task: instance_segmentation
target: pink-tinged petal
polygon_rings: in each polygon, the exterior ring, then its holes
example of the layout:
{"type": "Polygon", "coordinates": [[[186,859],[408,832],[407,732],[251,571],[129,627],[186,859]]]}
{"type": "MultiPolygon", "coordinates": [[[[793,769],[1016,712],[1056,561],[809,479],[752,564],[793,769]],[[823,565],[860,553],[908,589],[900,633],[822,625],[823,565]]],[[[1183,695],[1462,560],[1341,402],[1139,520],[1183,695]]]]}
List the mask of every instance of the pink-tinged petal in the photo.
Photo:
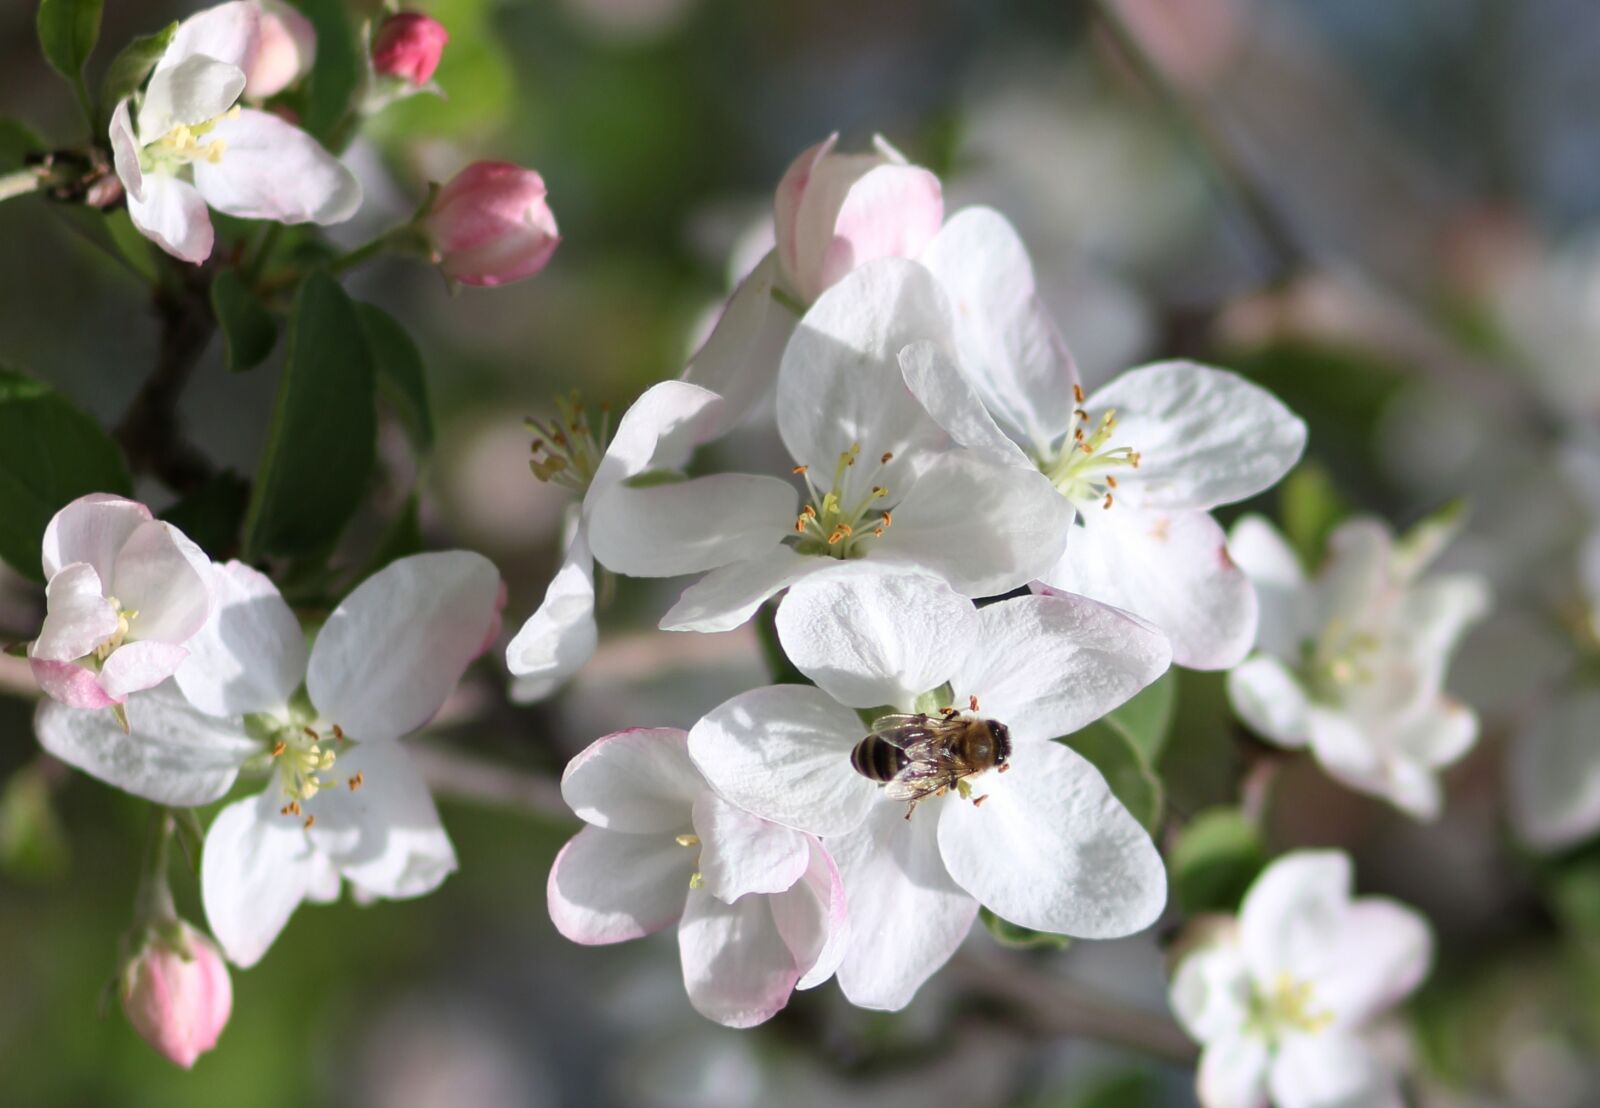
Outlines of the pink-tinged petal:
{"type": "Polygon", "coordinates": [[[157,935],[123,972],[120,991],[123,1009],[132,1026],[158,1053],[180,1067],[190,1069],[199,1056],[214,1047],[231,1014],[232,997],[231,982],[221,955],[212,943],[186,923],[178,923],[176,941],[169,944],[165,935],[157,935]]]}
{"type": "Polygon", "coordinates": [[[701,842],[699,866],[706,892],[730,905],[748,894],[774,894],[791,888],[803,875],[810,861],[809,837],[790,828],[761,819],[707,791],[695,799],[692,812],[694,830],[701,842]]]}
{"type": "Polygon", "coordinates": [[[775,253],[769,253],[737,286],[710,333],[685,370],[683,380],[719,394],[724,402],[716,414],[715,433],[720,435],[743,421],[770,401],[785,346],[798,320],[793,312],[772,299],[778,271],[775,253]]]}
{"type": "Polygon", "coordinates": [[[149,509],[141,503],[110,494],[96,493],[76,499],[60,510],[51,520],[44,533],[42,562],[45,579],[50,579],[70,563],[85,562],[94,567],[102,582],[111,581],[117,554],[134,530],[154,517],[149,509]]]}
{"type": "Polygon", "coordinates": [[[178,686],[195,706],[218,716],[282,711],[306,675],[307,649],[299,623],[270,578],[239,561],[216,565],[210,574],[215,616],[195,635],[184,643],[190,655],[175,675],[178,686]]]}
{"type": "Polygon", "coordinates": [[[173,676],[188,655],[186,647],[155,641],[127,642],[110,654],[101,668],[100,683],[107,696],[119,702],[133,693],[151,689],[173,676]]]}
{"type": "Polygon", "coordinates": [[[1319,952],[1319,962],[1301,969],[1299,979],[1311,982],[1316,1004],[1333,1015],[1336,1027],[1355,1030],[1364,1027],[1410,995],[1426,977],[1432,964],[1433,942],[1431,930],[1425,918],[1409,907],[1392,900],[1374,897],[1358,899],[1349,905],[1333,943],[1319,952]]]}
{"type": "Polygon", "coordinates": [[[970,930],[979,903],[950,878],[939,849],[936,812],[922,811],[905,820],[903,804],[877,802],[859,829],[828,843],[844,884],[850,913],[851,941],[836,975],[846,998],[859,1007],[896,1011],[909,1003],[921,985],[950,958],[970,930]]]}
{"type": "Polygon", "coordinates": [[[715,474],[679,482],[632,487],[621,483],[600,491],[589,501],[587,537],[597,562],[615,572],[634,577],[666,577],[700,572],[766,555],[793,531],[799,496],[791,485],[779,478],[742,474],[715,474]]]}
{"type": "Polygon", "coordinates": [[[1200,1043],[1224,1040],[1244,1027],[1249,1020],[1253,989],[1248,970],[1238,946],[1236,933],[1230,933],[1223,940],[1196,950],[1184,957],[1174,973],[1169,993],[1169,1005],[1188,1034],[1200,1043]]]}
{"type": "Polygon", "coordinates": [[[316,35],[314,27],[308,19],[296,9],[280,0],[261,0],[259,48],[247,69],[246,97],[264,99],[275,95],[310,73],[315,61],[316,35]]]}
{"type": "Polygon", "coordinates": [[[246,738],[242,721],[217,718],[198,711],[170,684],[130,697],[125,705],[129,727],[126,733],[113,715],[98,705],[87,711],[50,703],[42,705],[35,718],[35,730],[41,746],[58,759],[113,786],[159,804],[188,807],[210,803],[227,793],[244,763],[262,752],[260,745],[246,738]]]}
{"type": "Polygon", "coordinates": [[[126,192],[136,201],[143,200],[143,174],[139,163],[137,143],[130,111],[130,101],[124,97],[115,107],[109,125],[109,137],[112,150],[115,170],[126,192]]]}
{"type": "Polygon", "coordinates": [[[1042,454],[1070,428],[1077,405],[1073,390],[1079,378],[1072,356],[1040,300],[1032,264],[1017,232],[1005,217],[986,207],[968,207],[953,215],[919,258],[939,279],[954,309],[956,351],[986,409],[1010,432],[1042,454]]]}
{"type": "Polygon", "coordinates": [[[226,145],[221,157],[215,164],[204,160],[193,163],[195,186],[210,206],[239,218],[272,220],[288,224],[313,223],[326,226],[348,220],[361,205],[362,188],[350,170],[305,132],[270,113],[244,109],[236,117],[220,120],[209,137],[226,145]]]}
{"type": "Polygon", "coordinates": [[[441,189],[421,222],[441,269],[450,278],[468,285],[493,287],[535,275],[548,263],[561,240],[543,178],[535,171],[506,162],[480,161],[461,171],[441,189]]]}
{"type": "Polygon", "coordinates": [[[1245,896],[1239,915],[1240,945],[1255,981],[1263,988],[1272,989],[1283,972],[1298,980],[1302,967],[1313,966],[1335,944],[1350,901],[1352,869],[1348,856],[1338,851],[1301,850],[1280,857],[1262,872],[1245,896]]]}
{"type": "Polygon", "coordinates": [[[109,707],[116,703],[101,687],[98,672],[73,662],[30,659],[30,667],[33,678],[47,697],[73,709],[90,710],[109,707]]]}
{"type": "Polygon", "coordinates": [[[1058,743],[1017,744],[1005,774],[989,773],[969,780],[976,794],[985,796],[981,806],[955,797],[942,799],[937,815],[939,848],[952,879],[1002,918],[1035,930],[1099,939],[1119,937],[1145,929],[1158,918],[1166,902],[1166,869],[1149,835],[1115,797],[1098,771],[1077,753],[1058,743]]]}
{"type": "Polygon", "coordinates": [[[1257,596],[1248,577],[1231,561],[1224,531],[1204,512],[1141,511],[1117,502],[1111,508],[1087,507],[1081,527],[1073,529],[1058,563],[1042,579],[1053,588],[1086,596],[1131,612],[1156,625],[1171,640],[1174,663],[1194,669],[1228,669],[1242,661],[1255,641],[1257,626],[1257,596]]]}
{"type": "Polygon", "coordinates": [[[829,287],[860,266],[880,258],[915,258],[938,232],[943,219],[942,189],[938,177],[926,169],[905,165],[881,165],[863,174],[849,187],[835,217],[832,234],[809,281],[814,285],[813,295],[829,287]]]}
{"type": "Polygon", "coordinates": [[[1020,596],[981,608],[977,633],[951,684],[958,706],[975,696],[982,714],[1007,724],[1015,746],[1070,735],[1120,705],[1167,670],[1169,658],[1166,642],[1152,628],[1122,612],[1077,596],[1020,596]]]}
{"type": "Polygon", "coordinates": [[[136,228],[166,252],[184,261],[198,264],[209,258],[214,242],[214,232],[205,201],[193,185],[166,174],[154,173],[144,177],[142,198],[128,194],[127,201],[129,215],[136,228]]]}
{"type": "Polygon", "coordinates": [[[88,562],[77,562],[67,566],[51,577],[46,589],[47,613],[37,637],[29,647],[29,656],[40,661],[70,662],[83,657],[117,632],[120,618],[113,605],[106,599],[100,577],[88,562]]]}
{"type": "Polygon", "coordinates": [[[639,728],[617,732],[597,740],[571,759],[563,774],[561,785],[563,799],[579,818],[590,824],[622,833],[672,835],[692,829],[691,808],[708,787],[689,758],[687,732],[669,728],[639,728]]]}
{"type": "Polygon", "coordinates": [[[130,618],[130,638],[177,645],[183,644],[204,626],[211,612],[211,563],[204,553],[175,527],[162,521],[151,521],[136,527],[117,555],[112,577],[106,582],[108,592],[117,598],[130,618]]]}
{"type": "Polygon", "coordinates": [[[690,890],[678,931],[679,949],[686,990],[693,1008],[708,1018],[727,1027],[746,1028],[761,1024],[785,1006],[802,972],[775,925],[768,897],[751,894],[733,904],[724,903],[704,888],[690,890]]]}
{"type": "Polygon", "coordinates": [[[490,625],[498,616],[500,576],[488,559],[472,552],[450,551],[415,555],[395,561],[361,584],[336,608],[316,638],[308,663],[307,690],[323,719],[340,724],[358,742],[394,738],[416,730],[432,719],[478,652],[490,625]]]}
{"type": "Polygon", "coordinates": [[[557,930],[569,940],[587,945],[609,944],[639,938],[667,927],[682,916],[696,859],[694,850],[681,846],[668,834],[630,834],[589,826],[582,829],[557,855],[547,883],[548,911],[557,930]]]}
{"type": "Polygon", "coordinates": [[[1307,434],[1305,424],[1270,393],[1233,373],[1185,361],[1172,361],[1129,370],[1088,398],[1085,407],[1095,422],[1106,411],[1116,412],[1116,428],[1108,447],[1129,447],[1141,454],[1141,465],[1119,473],[1118,495],[1132,507],[1171,511],[1201,511],[1242,500],[1271,487],[1293,467],[1303,452],[1307,434]]]}
{"type": "Polygon", "coordinates": [[[1257,596],[1258,620],[1256,648],[1286,661],[1299,659],[1302,639],[1316,630],[1305,626],[1307,619],[1306,600],[1307,582],[1297,555],[1273,525],[1263,517],[1251,515],[1238,520],[1228,534],[1228,551],[1233,561],[1249,578],[1257,596]]]}
{"type": "Polygon", "coordinates": [[[1270,1068],[1269,1085],[1275,1108],[1405,1108],[1395,1075],[1363,1041],[1353,1035],[1327,1032],[1313,1035],[1289,1034],[1278,1044],[1270,1068]]]}
{"type": "Polygon", "coordinates": [[[1242,1032],[1213,1041],[1203,1051],[1198,1069],[1196,1091],[1203,1108],[1268,1108],[1267,1083],[1271,1054],[1265,1041],[1257,1035],[1242,1032]]]}
{"type": "Polygon", "coordinates": [[[660,626],[662,630],[710,632],[730,630],[745,623],[764,602],[783,589],[830,565],[832,559],[798,554],[790,547],[780,544],[762,556],[714,569],[684,591],[677,602],[661,617],[660,626]]]}
{"type": "Polygon", "coordinates": [[[1278,745],[1293,748],[1304,747],[1309,740],[1310,724],[1309,715],[1310,705],[1307,693],[1293,673],[1275,657],[1256,655],[1227,673],[1227,687],[1230,703],[1242,721],[1260,736],[1278,745]]]}
{"type": "Polygon", "coordinates": [[[599,637],[595,614],[594,562],[581,532],[577,532],[568,546],[563,564],[551,582],[540,606],[528,619],[507,647],[506,666],[514,678],[510,691],[511,699],[524,704],[547,696],[567,680],[593,655],[599,637]]]}
{"type": "Polygon", "coordinates": [[[763,818],[820,836],[841,835],[857,827],[875,802],[879,787],[851,769],[850,752],[867,731],[855,714],[814,687],[783,685],[752,690],[730,699],[707,714],[689,733],[688,748],[694,763],[716,791],[731,802],[763,818]]]}
{"type": "Polygon", "coordinates": [[[956,671],[978,632],[978,614],[971,601],[959,595],[940,579],[910,569],[855,560],[813,574],[792,586],[779,608],[776,622],[779,638],[790,661],[834,699],[850,707],[907,706],[921,694],[940,687],[956,671]]]}
{"type": "Polygon", "coordinates": [[[137,116],[137,142],[147,147],[161,140],[177,127],[203,125],[227,112],[238,99],[245,84],[245,74],[238,66],[195,54],[170,67],[157,69],[151,77],[139,105],[137,116]]]}
{"type": "Polygon", "coordinates": [[[1590,688],[1571,691],[1534,717],[1523,732],[1513,739],[1508,754],[1509,812],[1513,829],[1521,840],[1542,851],[1557,850],[1582,842],[1600,830],[1600,742],[1600,690],[1590,688]]]}
{"type": "Polygon", "coordinates": [[[774,921],[799,966],[806,971],[794,987],[804,990],[818,986],[833,976],[848,950],[849,934],[848,907],[842,879],[832,858],[818,840],[809,839],[809,863],[800,881],[785,892],[769,897],[774,921]]]}
{"type": "Polygon", "coordinates": [[[228,805],[213,820],[206,837],[201,864],[201,893],[209,925],[231,962],[242,967],[252,966],[264,955],[301,902],[326,874],[326,861],[312,847],[299,818],[279,813],[283,795],[273,786],[260,794],[228,805]]]}
{"type": "Polygon", "coordinates": [[[696,447],[710,438],[721,420],[722,397],[712,388],[687,381],[665,381],[648,388],[622,416],[591,481],[591,494],[649,470],[681,470],[690,459],[696,447]]]}
{"type": "Polygon", "coordinates": [[[994,460],[1033,470],[1036,466],[995,421],[977,392],[950,354],[936,343],[924,340],[906,347],[900,352],[899,359],[905,383],[931,417],[961,446],[975,450],[994,460]]]}
{"type": "Polygon", "coordinates": [[[156,67],[158,73],[196,55],[202,55],[234,66],[244,70],[249,68],[259,48],[260,7],[253,0],[235,0],[199,11],[182,22],[156,67]]]}
{"type": "MultiPolygon", "coordinates": [[[[823,141],[806,149],[789,165],[774,195],[774,218],[776,249],[783,270],[789,274],[796,274],[800,268],[798,241],[799,231],[799,213],[816,168],[831,155],[839,137],[836,132],[823,141]]],[[[800,288],[790,290],[800,294],[800,288]]]]}

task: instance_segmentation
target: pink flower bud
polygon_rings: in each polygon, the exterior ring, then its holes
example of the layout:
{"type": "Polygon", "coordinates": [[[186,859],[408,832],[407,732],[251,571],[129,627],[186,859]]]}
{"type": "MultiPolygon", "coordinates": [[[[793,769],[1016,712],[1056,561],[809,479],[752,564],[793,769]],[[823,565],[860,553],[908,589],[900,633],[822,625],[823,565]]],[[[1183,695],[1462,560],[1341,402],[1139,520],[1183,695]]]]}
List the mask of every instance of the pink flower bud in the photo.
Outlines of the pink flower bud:
{"type": "Polygon", "coordinates": [[[419,12],[401,12],[387,19],[380,28],[374,42],[372,56],[374,69],[380,74],[402,78],[419,87],[427,83],[436,71],[449,36],[443,25],[431,17],[419,12]]]}
{"type": "Polygon", "coordinates": [[[880,137],[872,154],[848,155],[834,153],[836,135],[802,153],[789,167],[777,190],[774,207],[778,256],[789,290],[807,304],[856,267],[881,257],[914,257],[939,230],[944,215],[940,180],[931,171],[910,164],[880,137]]]}
{"type": "Polygon", "coordinates": [[[255,56],[247,68],[246,96],[256,100],[273,96],[310,73],[315,59],[316,35],[313,26],[301,12],[280,0],[259,0],[261,10],[259,44],[255,56]]]}
{"type": "Polygon", "coordinates": [[[178,923],[179,935],[172,939],[157,935],[124,972],[121,993],[122,1005],[129,1022],[155,1050],[180,1067],[190,1068],[201,1054],[214,1047],[231,1014],[231,983],[223,958],[211,941],[183,922],[178,923]]]}
{"type": "Polygon", "coordinates": [[[422,224],[444,272],[453,279],[474,286],[494,286],[531,276],[543,268],[560,242],[556,221],[546,201],[546,187],[539,173],[504,162],[476,162],[462,171],[441,189],[422,224]]]}

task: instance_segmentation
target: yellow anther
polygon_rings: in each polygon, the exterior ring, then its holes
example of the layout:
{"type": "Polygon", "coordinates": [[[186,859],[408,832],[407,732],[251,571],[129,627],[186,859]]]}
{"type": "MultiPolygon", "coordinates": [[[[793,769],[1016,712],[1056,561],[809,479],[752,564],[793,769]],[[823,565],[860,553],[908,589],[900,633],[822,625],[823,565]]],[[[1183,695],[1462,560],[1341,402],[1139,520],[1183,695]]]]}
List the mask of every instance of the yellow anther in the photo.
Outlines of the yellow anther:
{"type": "Polygon", "coordinates": [[[1105,496],[1102,506],[1103,509],[1109,509],[1113,504],[1113,498],[1112,494],[1108,492],[1105,496]]]}
{"type": "Polygon", "coordinates": [[[1085,393],[1080,383],[1074,383],[1073,390],[1075,403],[1081,406],[1085,400],[1085,393]]]}
{"type": "Polygon", "coordinates": [[[309,831],[315,825],[316,819],[315,815],[311,814],[306,816],[303,826],[305,830],[309,831]]]}
{"type": "Polygon", "coordinates": [[[699,890],[704,884],[704,879],[702,874],[697,871],[690,876],[689,887],[692,890],[699,890]]]}
{"type": "Polygon", "coordinates": [[[792,468],[792,473],[796,475],[805,475],[808,471],[809,467],[805,465],[798,465],[792,468]]]}
{"type": "Polygon", "coordinates": [[[675,836],[675,842],[679,845],[685,847],[691,847],[699,845],[701,841],[697,835],[692,833],[687,833],[675,836]]]}
{"type": "Polygon", "coordinates": [[[287,744],[280,740],[272,747],[271,756],[275,759],[281,757],[287,749],[287,744]]]}
{"type": "Polygon", "coordinates": [[[347,782],[349,788],[351,792],[357,791],[364,783],[364,773],[358,770],[356,774],[349,778],[347,782]]]}

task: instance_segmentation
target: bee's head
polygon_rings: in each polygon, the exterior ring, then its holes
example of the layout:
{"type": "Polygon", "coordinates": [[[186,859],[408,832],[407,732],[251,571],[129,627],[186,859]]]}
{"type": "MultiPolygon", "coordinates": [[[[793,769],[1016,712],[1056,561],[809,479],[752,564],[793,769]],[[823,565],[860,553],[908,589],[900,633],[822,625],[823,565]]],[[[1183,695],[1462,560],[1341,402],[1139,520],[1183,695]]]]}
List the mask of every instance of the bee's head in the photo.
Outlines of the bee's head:
{"type": "Polygon", "coordinates": [[[987,719],[986,723],[994,744],[996,767],[1003,766],[1008,762],[1011,751],[1011,742],[1008,728],[1003,723],[987,719]]]}

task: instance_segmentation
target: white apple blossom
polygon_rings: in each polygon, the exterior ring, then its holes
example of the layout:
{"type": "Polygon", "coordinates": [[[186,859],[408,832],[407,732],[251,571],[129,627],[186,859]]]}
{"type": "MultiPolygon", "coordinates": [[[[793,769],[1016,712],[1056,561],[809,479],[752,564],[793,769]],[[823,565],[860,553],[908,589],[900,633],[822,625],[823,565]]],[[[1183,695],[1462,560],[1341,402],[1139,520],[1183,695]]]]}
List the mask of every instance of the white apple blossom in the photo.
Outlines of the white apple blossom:
{"type": "MultiPolygon", "coordinates": [[[[941,423],[1013,465],[1040,470],[1071,506],[1060,558],[1037,575],[1045,585],[1116,605],[1152,621],[1171,638],[1175,662],[1198,669],[1225,669],[1243,659],[1254,635],[1256,612],[1249,582],[1230,559],[1224,533],[1208,510],[1258,494],[1278,481],[1299,459],[1307,436],[1304,424],[1268,392],[1228,372],[1188,362],[1165,362],[1132,369],[1085,398],[1073,358],[1042,307],[1027,252],[1008,220],[992,209],[973,207],[955,214],[918,258],[938,279],[954,307],[956,361],[969,384],[923,382],[908,365],[908,380],[941,423]]],[[[923,373],[932,372],[936,356],[924,357],[923,373]]]]}
{"type": "Polygon", "coordinates": [[[1329,1108],[1403,1108],[1396,1075],[1364,1037],[1373,1022],[1410,994],[1426,976],[1432,956],[1432,935],[1425,918],[1404,905],[1378,896],[1352,899],[1352,869],[1348,856],[1336,851],[1299,851],[1279,858],[1260,875],[1246,895],[1238,917],[1220,925],[1208,919],[1209,939],[1182,959],[1173,976],[1169,1000],[1182,1025],[1203,1047],[1197,1082],[1198,1098],[1208,1108],[1329,1108]]]}
{"type": "MultiPolygon", "coordinates": [[[[594,653],[598,632],[595,620],[595,567],[588,540],[589,520],[599,504],[641,476],[666,474],[680,469],[716,424],[721,401],[714,393],[684,382],[668,381],[649,388],[622,417],[609,443],[605,424],[596,430],[572,403],[558,400],[558,414],[548,425],[535,422],[534,472],[542,479],[562,485],[581,497],[569,522],[565,557],[542,602],[508,646],[506,660],[513,677],[512,699],[527,702],[549,695],[594,653]]],[[[740,482],[730,479],[722,483],[730,487],[740,482]]]]}
{"type": "Polygon", "coordinates": [[[1476,713],[1443,692],[1450,654],[1466,629],[1489,609],[1488,585],[1471,574],[1421,574],[1448,537],[1448,526],[1425,525],[1402,543],[1380,521],[1359,518],[1340,525],[1330,537],[1324,565],[1308,580],[1293,550],[1267,521],[1251,515],[1239,521],[1230,537],[1230,550],[1256,587],[1261,611],[1257,653],[1228,674],[1229,696],[1240,717],[1263,738],[1285,747],[1309,747],[1325,770],[1350,787],[1381,796],[1418,819],[1434,819],[1442,804],[1437,772],[1460,758],[1474,743],[1479,728],[1476,713]]]}
{"type": "Polygon", "coordinates": [[[99,709],[123,704],[130,694],[158,685],[173,674],[189,653],[185,645],[203,627],[211,610],[210,562],[199,548],[171,524],[156,520],[146,505],[111,494],[90,494],[72,502],[54,516],[44,532],[42,555],[48,613],[36,639],[27,647],[32,672],[41,689],[50,697],[76,709],[99,709]]]}
{"type": "Polygon", "coordinates": [[[333,224],[348,219],[360,205],[362,191],[354,175],[304,131],[269,113],[237,106],[261,48],[261,8],[252,0],[233,0],[184,19],[154,69],[142,96],[117,103],[108,131],[116,170],[126,192],[129,215],[137,229],[171,255],[198,264],[211,254],[214,236],[207,206],[235,217],[293,223],[333,224]]]}
{"type": "Polygon", "coordinates": [[[766,599],[799,579],[849,560],[925,568],[966,596],[995,595],[1026,584],[1056,562],[1072,511],[1042,475],[965,447],[934,422],[905,385],[900,352],[915,344],[948,345],[952,327],[949,306],[926,269],[901,259],[880,259],[856,270],[828,289],[805,315],[785,351],[778,381],[777,429],[806,488],[803,509],[792,483],[773,477],[723,474],[641,488],[622,486],[589,512],[588,539],[599,563],[628,576],[655,577],[711,571],[685,591],[660,624],[668,630],[723,631],[743,623],[766,599]]]}
{"type": "Polygon", "coordinates": [[[1125,613],[1077,596],[1023,596],[980,609],[933,576],[868,565],[846,565],[796,584],[777,613],[784,651],[817,686],[780,685],[742,693],[710,712],[689,733],[689,755],[719,793],[757,815],[821,837],[840,868],[850,912],[852,939],[836,974],[846,996],[857,1006],[900,1009],[958,947],[982,904],[1021,926],[1093,939],[1138,932],[1156,919],[1165,903],[1165,874],[1156,846],[1090,763],[1055,738],[1075,732],[1125,701],[1169,667],[1169,648],[1160,633],[1125,613]],[[927,797],[912,811],[852,768],[851,751],[869,730],[856,709],[934,710],[945,706],[998,722],[1008,728],[1011,750],[1002,770],[973,775],[948,795],[927,797]]]}
{"type": "Polygon", "coordinates": [[[1521,840],[1539,851],[1558,851],[1581,843],[1600,833],[1600,690],[1591,687],[1567,691],[1531,720],[1515,738],[1508,750],[1508,801],[1511,824],[1521,840]]]}
{"type": "Polygon", "coordinates": [[[300,625],[270,579],[238,561],[214,567],[217,609],[213,620],[190,643],[190,656],[171,683],[129,699],[126,707],[133,734],[124,735],[101,715],[46,704],[35,719],[40,744],[59,759],[145,799],[172,806],[200,806],[225,796],[241,770],[267,774],[264,791],[223,807],[208,829],[202,860],[202,896],[211,929],[232,962],[247,967],[261,958],[302,900],[326,901],[337,897],[342,877],[364,896],[405,899],[431,892],[457,865],[429,792],[398,741],[434,717],[467,665],[491,644],[499,629],[500,579],[493,566],[478,554],[456,551],[401,558],[362,583],[330,615],[308,651],[300,625]]]}
{"type": "Polygon", "coordinates": [[[793,990],[814,987],[831,977],[843,953],[847,925],[844,894],[837,869],[816,838],[758,818],[730,804],[712,790],[689,759],[686,732],[673,729],[633,729],[601,738],[571,760],[562,778],[562,796],[587,825],[558,853],[547,882],[551,920],[565,937],[584,944],[607,944],[642,937],[676,922],[685,986],[693,1007],[707,1017],[730,1027],[750,1027],[765,1021],[786,1005],[793,990]]]}

